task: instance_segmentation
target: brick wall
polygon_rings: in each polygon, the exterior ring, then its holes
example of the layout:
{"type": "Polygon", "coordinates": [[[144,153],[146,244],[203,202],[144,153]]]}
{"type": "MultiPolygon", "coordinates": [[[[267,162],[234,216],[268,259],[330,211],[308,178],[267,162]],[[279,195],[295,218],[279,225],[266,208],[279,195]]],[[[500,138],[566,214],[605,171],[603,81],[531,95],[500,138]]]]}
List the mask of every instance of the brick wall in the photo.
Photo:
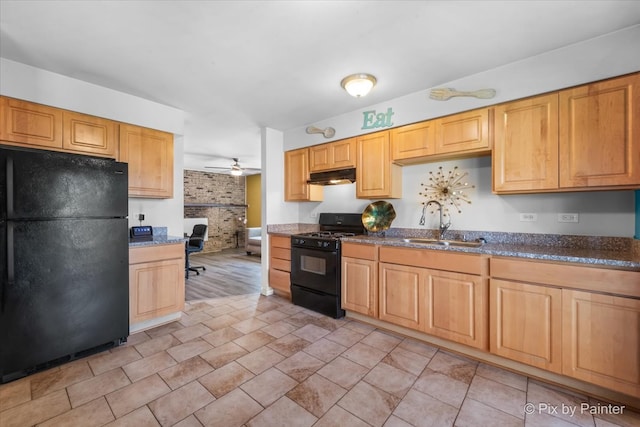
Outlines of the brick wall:
{"type": "Polygon", "coordinates": [[[245,194],[245,177],[188,170],[184,170],[184,204],[217,204],[221,206],[209,207],[193,207],[185,206],[184,211],[185,218],[208,218],[208,239],[205,243],[204,252],[214,252],[229,248],[236,248],[236,237],[239,247],[244,247],[245,225],[240,219],[246,219],[245,194]]]}

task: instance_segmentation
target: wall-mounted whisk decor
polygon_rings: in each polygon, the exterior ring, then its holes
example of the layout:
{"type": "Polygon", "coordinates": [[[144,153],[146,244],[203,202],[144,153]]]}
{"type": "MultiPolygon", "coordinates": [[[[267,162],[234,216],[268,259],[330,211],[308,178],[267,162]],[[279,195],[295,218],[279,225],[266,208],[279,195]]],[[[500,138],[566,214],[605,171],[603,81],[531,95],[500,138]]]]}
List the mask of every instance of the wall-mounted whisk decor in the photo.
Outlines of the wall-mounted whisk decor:
{"type": "Polygon", "coordinates": [[[429,181],[421,184],[423,191],[419,192],[419,195],[424,196],[426,201],[421,202],[425,209],[428,201],[436,201],[442,205],[443,215],[450,216],[449,207],[454,207],[458,213],[462,213],[461,205],[465,204],[471,204],[469,197],[464,191],[475,187],[464,180],[468,177],[468,172],[459,172],[457,165],[451,170],[445,173],[441,165],[436,172],[429,171],[429,181]]]}

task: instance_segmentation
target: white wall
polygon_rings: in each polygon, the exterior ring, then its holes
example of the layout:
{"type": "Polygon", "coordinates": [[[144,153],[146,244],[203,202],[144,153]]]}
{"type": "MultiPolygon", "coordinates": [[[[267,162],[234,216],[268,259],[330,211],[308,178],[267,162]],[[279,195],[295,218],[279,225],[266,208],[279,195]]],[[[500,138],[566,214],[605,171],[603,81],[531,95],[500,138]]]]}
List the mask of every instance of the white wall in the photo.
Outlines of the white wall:
{"type": "Polygon", "coordinates": [[[5,59],[0,58],[0,94],[7,96],[80,112],[110,119],[174,133],[174,198],[161,200],[129,198],[129,225],[139,225],[134,215],[145,213],[144,225],[167,226],[169,234],[182,236],[183,232],[183,147],[184,113],[180,110],[120,92],[5,59]]]}
{"type": "MultiPolygon", "coordinates": [[[[440,165],[446,173],[458,165],[458,171],[470,173],[466,182],[476,187],[465,191],[472,203],[461,205],[462,214],[450,206],[452,229],[465,230],[584,235],[599,235],[625,237],[632,237],[634,232],[634,191],[581,192],[499,196],[491,193],[491,163],[489,155],[483,157],[403,167],[403,199],[385,199],[392,204],[397,215],[391,227],[408,228],[424,228],[418,224],[425,197],[418,195],[423,189],[420,184],[427,183],[430,171],[437,172],[440,165]],[[557,213],[579,213],[579,223],[558,223],[557,213]],[[537,222],[519,222],[519,213],[537,213],[537,222]]],[[[324,203],[301,203],[300,222],[315,223],[319,212],[362,212],[371,201],[355,199],[355,184],[324,187],[324,203]]],[[[429,214],[430,209],[427,214],[426,228],[437,228],[438,214],[429,214]]]]}
{"type": "MultiPolygon", "coordinates": [[[[360,110],[312,123],[321,128],[329,126],[336,128],[336,136],[331,140],[305,133],[306,126],[285,131],[283,149],[288,150],[363,134],[363,111],[374,110],[383,112],[392,106],[394,127],[572,86],[640,70],[640,24],[633,27],[481,73],[439,85],[464,90],[494,88],[498,92],[494,99],[454,98],[448,101],[429,100],[429,89],[383,103],[364,107],[360,110]]],[[[473,203],[454,216],[452,229],[619,236],[632,237],[634,230],[634,197],[631,191],[498,196],[491,194],[490,157],[425,164],[403,168],[403,200],[388,200],[393,204],[398,215],[392,227],[418,228],[420,213],[419,183],[426,179],[429,170],[436,170],[439,165],[446,170],[455,165],[471,174],[469,181],[476,185],[475,191],[470,193],[473,203]],[[576,224],[557,222],[557,213],[580,213],[580,222],[576,224]],[[538,221],[534,223],[519,222],[517,214],[521,213],[538,213],[538,221]]],[[[318,212],[361,212],[370,201],[355,199],[355,184],[324,188],[324,203],[299,203],[299,222],[316,223],[318,212]]],[[[435,221],[427,224],[432,229],[435,221]]]]}

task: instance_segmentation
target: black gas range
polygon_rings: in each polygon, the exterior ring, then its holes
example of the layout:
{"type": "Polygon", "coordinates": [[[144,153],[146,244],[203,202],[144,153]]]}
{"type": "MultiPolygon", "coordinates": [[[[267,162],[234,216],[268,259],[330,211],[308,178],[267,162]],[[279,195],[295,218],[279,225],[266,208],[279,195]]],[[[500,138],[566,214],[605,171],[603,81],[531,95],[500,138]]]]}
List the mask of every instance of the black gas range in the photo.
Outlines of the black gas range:
{"type": "Polygon", "coordinates": [[[299,234],[291,236],[291,285],[292,303],[335,318],[343,317],[345,313],[341,306],[341,238],[345,237],[365,234],[365,229],[362,223],[361,214],[352,214],[322,213],[319,217],[319,231],[299,234]]]}

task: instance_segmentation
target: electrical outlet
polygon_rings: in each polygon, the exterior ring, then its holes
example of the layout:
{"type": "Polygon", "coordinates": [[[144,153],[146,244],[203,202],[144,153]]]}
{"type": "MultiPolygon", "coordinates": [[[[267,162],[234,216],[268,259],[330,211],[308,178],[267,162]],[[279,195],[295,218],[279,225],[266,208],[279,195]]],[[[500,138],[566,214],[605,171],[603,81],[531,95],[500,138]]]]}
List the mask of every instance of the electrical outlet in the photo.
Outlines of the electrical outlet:
{"type": "Polygon", "coordinates": [[[522,222],[536,222],[537,220],[537,214],[533,213],[520,213],[519,216],[519,221],[522,222]]]}
{"type": "Polygon", "coordinates": [[[579,221],[579,214],[577,213],[559,213],[558,216],[558,222],[565,223],[578,223],[579,221]]]}

